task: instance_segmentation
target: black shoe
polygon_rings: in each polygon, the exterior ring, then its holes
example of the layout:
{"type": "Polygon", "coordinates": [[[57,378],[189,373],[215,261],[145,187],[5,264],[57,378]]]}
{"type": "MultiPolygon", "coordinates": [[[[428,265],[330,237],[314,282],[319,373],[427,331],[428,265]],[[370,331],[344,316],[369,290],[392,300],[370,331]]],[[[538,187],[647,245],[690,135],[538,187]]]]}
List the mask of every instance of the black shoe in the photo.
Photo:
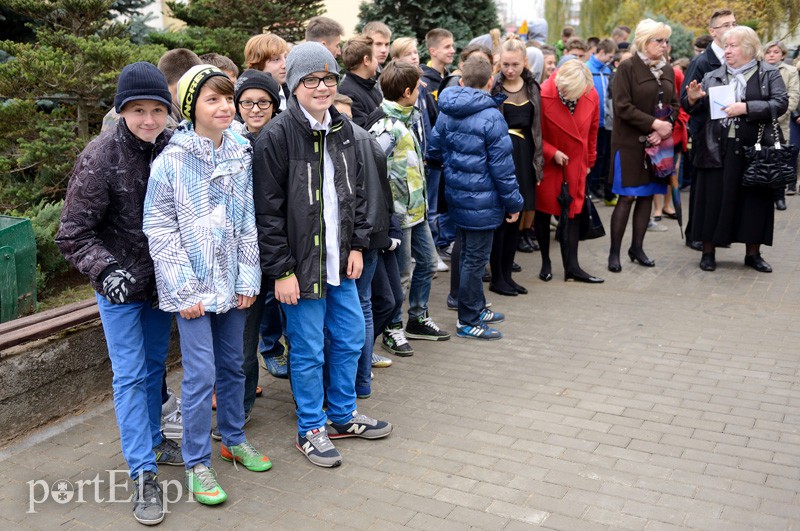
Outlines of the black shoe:
{"type": "Polygon", "coordinates": [[[579,282],[595,284],[603,283],[604,279],[597,277],[595,277],[585,272],[582,271],[578,273],[569,272],[565,272],[565,281],[571,280],[579,282]]]}
{"type": "Polygon", "coordinates": [[[408,338],[415,339],[419,339],[435,341],[442,341],[450,339],[450,333],[440,329],[429,316],[427,311],[415,319],[410,317],[405,328],[405,334],[408,338]]]}
{"type": "Polygon", "coordinates": [[[489,290],[495,293],[506,296],[517,296],[518,292],[512,288],[499,288],[490,283],[489,290]]]}
{"type": "Polygon", "coordinates": [[[515,262],[513,262],[512,265],[512,272],[521,272],[522,270],[521,266],[515,262]]]}
{"type": "Polygon", "coordinates": [[[784,199],[779,199],[775,201],[775,208],[780,211],[783,211],[787,209],[786,203],[784,199]]]}
{"type": "Polygon", "coordinates": [[[510,279],[509,284],[518,294],[523,295],[528,294],[528,290],[524,287],[518,284],[514,281],[510,279]]]}
{"type": "Polygon", "coordinates": [[[548,271],[548,272],[543,271],[539,273],[539,279],[545,282],[549,282],[553,277],[552,278],[552,273],[548,271]]]}
{"type": "Polygon", "coordinates": [[[609,256],[608,263],[608,269],[610,272],[617,273],[621,272],[622,268],[621,267],[620,261],[618,256],[609,256]]]}
{"type": "Polygon", "coordinates": [[[693,250],[702,252],[703,248],[702,242],[698,241],[690,240],[687,237],[685,245],[693,250]]]}
{"type": "Polygon", "coordinates": [[[133,506],[133,516],[140,523],[146,525],[155,525],[163,521],[165,516],[163,505],[163,496],[161,488],[157,481],[156,473],[148,471],[144,471],[134,481],[133,506]]]}
{"type": "Polygon", "coordinates": [[[716,267],[715,254],[712,252],[708,253],[704,252],[702,255],[699,265],[700,269],[704,271],[715,271],[716,267]]]}
{"type": "Polygon", "coordinates": [[[763,273],[771,273],[772,269],[770,265],[763,259],[760,254],[752,255],[746,255],[744,261],[745,265],[751,267],[756,270],[763,273]]]}
{"type": "Polygon", "coordinates": [[[413,356],[414,351],[408,342],[401,323],[392,323],[383,330],[382,347],[389,352],[398,356],[405,357],[413,356]]]}
{"type": "Polygon", "coordinates": [[[530,241],[527,237],[527,235],[521,234],[518,240],[517,251],[524,253],[533,253],[533,248],[530,241]]]}
{"type": "Polygon", "coordinates": [[[637,262],[641,265],[647,267],[655,267],[655,262],[647,257],[642,250],[636,252],[632,249],[628,249],[628,256],[632,262],[637,262]]]}

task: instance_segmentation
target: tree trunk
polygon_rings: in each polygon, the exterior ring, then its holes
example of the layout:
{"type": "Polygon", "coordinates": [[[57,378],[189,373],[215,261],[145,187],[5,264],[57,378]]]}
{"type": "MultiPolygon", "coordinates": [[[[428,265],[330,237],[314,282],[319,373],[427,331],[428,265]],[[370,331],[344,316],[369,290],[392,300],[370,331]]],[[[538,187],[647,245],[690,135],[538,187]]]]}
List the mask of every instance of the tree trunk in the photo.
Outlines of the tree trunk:
{"type": "Polygon", "coordinates": [[[89,135],[89,112],[87,99],[82,98],[78,98],[76,103],[77,109],[77,115],[78,133],[81,138],[87,138],[89,135]]]}

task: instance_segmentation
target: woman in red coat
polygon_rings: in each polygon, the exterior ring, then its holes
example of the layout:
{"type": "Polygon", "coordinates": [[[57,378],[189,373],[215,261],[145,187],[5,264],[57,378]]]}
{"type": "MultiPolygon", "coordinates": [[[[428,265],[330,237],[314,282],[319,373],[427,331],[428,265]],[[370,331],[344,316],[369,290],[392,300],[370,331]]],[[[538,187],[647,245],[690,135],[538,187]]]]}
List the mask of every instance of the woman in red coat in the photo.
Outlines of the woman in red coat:
{"type": "Polygon", "coordinates": [[[549,256],[550,215],[561,215],[562,209],[558,199],[565,173],[572,202],[569,206],[569,227],[565,238],[561,238],[562,258],[567,257],[564,265],[565,279],[591,283],[602,283],[603,279],[595,277],[582,270],[578,262],[579,218],[585,200],[586,178],[596,159],[596,142],[599,123],[599,98],[593,86],[592,74],[584,63],[578,60],[571,60],[564,63],[542,86],[541,92],[542,120],[542,132],[544,163],[543,179],[537,189],[534,225],[542,256],[542,266],[539,276],[542,281],[552,280],[551,262],[549,256]]]}

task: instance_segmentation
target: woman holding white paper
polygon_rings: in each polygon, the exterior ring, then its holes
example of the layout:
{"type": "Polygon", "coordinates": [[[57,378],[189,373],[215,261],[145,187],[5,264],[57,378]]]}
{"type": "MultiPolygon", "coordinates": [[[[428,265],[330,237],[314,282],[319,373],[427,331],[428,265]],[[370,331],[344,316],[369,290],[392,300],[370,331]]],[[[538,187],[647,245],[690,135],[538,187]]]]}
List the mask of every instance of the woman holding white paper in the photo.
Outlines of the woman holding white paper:
{"type": "Polygon", "coordinates": [[[723,37],[725,63],[719,68],[706,74],[701,83],[693,81],[688,85],[681,102],[684,109],[691,115],[707,115],[712,117],[695,140],[694,165],[697,169],[694,209],[695,214],[689,239],[703,241],[703,252],[699,267],[706,272],[716,270],[715,247],[743,242],[746,246],[744,264],[760,272],[769,273],[773,269],[760,255],[760,245],[772,245],[774,221],[773,190],[769,188],[744,187],[740,184],[747,164],[743,148],[756,144],[760,126],[764,125],[763,145],[775,143],[772,119],[786,112],[788,101],[786,88],[777,69],[761,60],[761,46],[757,35],[750,27],[738,26],[727,31],[723,37]],[[732,90],[735,102],[721,105],[722,118],[714,119],[710,108],[732,90]],[[717,89],[726,85],[732,88],[717,89]]]}

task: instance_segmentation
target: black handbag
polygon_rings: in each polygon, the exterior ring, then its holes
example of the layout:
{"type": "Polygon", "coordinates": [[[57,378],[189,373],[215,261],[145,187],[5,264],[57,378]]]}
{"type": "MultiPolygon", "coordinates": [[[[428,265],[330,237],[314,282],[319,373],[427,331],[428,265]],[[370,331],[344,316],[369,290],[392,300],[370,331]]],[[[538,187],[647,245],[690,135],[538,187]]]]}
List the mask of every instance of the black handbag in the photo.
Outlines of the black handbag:
{"type": "Polygon", "coordinates": [[[775,143],[771,145],[762,145],[765,123],[760,125],[756,145],[744,148],[744,153],[747,160],[747,165],[742,178],[742,186],[747,187],[765,187],[781,189],[795,182],[794,162],[797,158],[797,147],[789,144],[781,144],[777,121],[773,115],[772,121],[775,143]]]}
{"type": "Polygon", "coordinates": [[[602,237],[606,234],[604,227],[597,210],[590,198],[587,192],[584,198],[584,204],[580,214],[579,225],[579,238],[581,241],[594,239],[602,237]]]}

